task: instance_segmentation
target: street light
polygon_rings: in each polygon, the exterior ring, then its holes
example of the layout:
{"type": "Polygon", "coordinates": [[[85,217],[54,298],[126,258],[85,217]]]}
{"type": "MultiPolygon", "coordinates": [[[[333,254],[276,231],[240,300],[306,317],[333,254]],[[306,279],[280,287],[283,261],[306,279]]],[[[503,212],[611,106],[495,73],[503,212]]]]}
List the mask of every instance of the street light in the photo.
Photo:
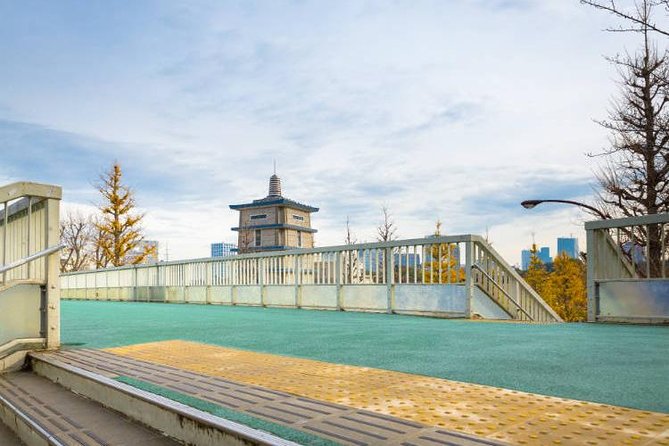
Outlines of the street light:
{"type": "Polygon", "coordinates": [[[560,203],[569,204],[585,208],[593,212],[599,216],[603,219],[609,219],[613,218],[607,213],[604,213],[598,209],[592,206],[579,202],[569,200],[549,199],[543,200],[526,200],[520,203],[525,209],[531,209],[542,203],[560,203]]]}

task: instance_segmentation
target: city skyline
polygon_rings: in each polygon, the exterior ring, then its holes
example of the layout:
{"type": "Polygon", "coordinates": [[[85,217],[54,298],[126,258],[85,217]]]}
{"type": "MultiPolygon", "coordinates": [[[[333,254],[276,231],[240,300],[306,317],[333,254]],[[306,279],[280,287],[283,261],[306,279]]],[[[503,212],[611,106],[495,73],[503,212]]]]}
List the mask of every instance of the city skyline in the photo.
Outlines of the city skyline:
{"type": "Polygon", "coordinates": [[[124,9],[101,4],[71,2],[3,5],[0,16],[3,41],[0,54],[6,63],[0,79],[8,88],[0,90],[0,139],[4,144],[0,183],[24,180],[61,184],[64,189],[64,209],[94,210],[96,177],[116,160],[124,167],[124,180],[135,190],[139,210],[146,213],[146,236],[170,248],[170,259],[204,257],[212,240],[232,240],[236,216],[226,205],[248,199],[248,191],[263,189],[274,158],[287,191],[323,209],[314,219],[317,246],[343,245],[347,215],[358,241],[373,241],[383,205],[390,207],[401,239],[431,233],[438,218],[445,234],[486,233],[505,258],[514,259],[533,231],[549,240],[570,231],[582,237],[583,214],[578,209],[547,204],[530,211],[520,207],[519,202],[529,198],[591,199],[597,161],[584,156],[607,145],[607,134],[591,120],[605,118],[610,98],[617,92],[615,70],[601,57],[637,47],[634,36],[602,32],[614,19],[577,3],[519,1],[371,4],[344,1],[325,9],[313,3],[238,4],[206,2],[188,5],[136,1],[124,9]]]}

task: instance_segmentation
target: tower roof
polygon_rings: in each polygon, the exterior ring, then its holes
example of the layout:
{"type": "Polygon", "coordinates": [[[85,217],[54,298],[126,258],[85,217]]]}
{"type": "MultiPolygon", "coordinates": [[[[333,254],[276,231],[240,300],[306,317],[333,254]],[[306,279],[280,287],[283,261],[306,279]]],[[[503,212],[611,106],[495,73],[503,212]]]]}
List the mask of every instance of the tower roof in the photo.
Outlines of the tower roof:
{"type": "Polygon", "coordinates": [[[232,205],[228,205],[231,209],[238,210],[245,208],[278,205],[298,209],[308,212],[316,212],[320,209],[288,199],[282,196],[281,185],[281,179],[274,173],[269,180],[269,186],[268,195],[263,198],[254,200],[250,203],[232,205]]]}
{"type": "Polygon", "coordinates": [[[274,174],[270,177],[269,184],[269,190],[268,197],[281,197],[281,181],[279,177],[275,174],[274,174]]]}

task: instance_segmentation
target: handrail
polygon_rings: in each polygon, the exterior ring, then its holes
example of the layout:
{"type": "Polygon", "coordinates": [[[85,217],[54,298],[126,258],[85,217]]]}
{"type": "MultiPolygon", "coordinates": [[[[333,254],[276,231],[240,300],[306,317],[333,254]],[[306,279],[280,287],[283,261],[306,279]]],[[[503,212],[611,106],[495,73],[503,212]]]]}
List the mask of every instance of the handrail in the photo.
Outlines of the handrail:
{"type": "Polygon", "coordinates": [[[669,213],[661,213],[657,214],[650,214],[641,216],[629,217],[615,219],[597,220],[585,222],[585,229],[588,230],[602,229],[621,228],[631,226],[642,226],[647,225],[669,223],[669,213]]]}
{"type": "MultiPolygon", "coordinates": [[[[378,242],[332,246],[316,248],[298,248],[273,252],[267,252],[240,254],[226,257],[210,257],[160,262],[158,264],[136,265],[127,265],[116,267],[102,268],[106,271],[141,268],[144,267],[149,268],[157,265],[164,266],[194,263],[204,263],[276,257],[335,252],[356,251],[373,249],[394,248],[409,245],[431,245],[442,244],[465,243],[479,240],[479,237],[468,234],[461,235],[429,237],[416,239],[406,239],[383,242],[378,242]]],[[[75,275],[87,272],[93,273],[97,270],[90,270],[88,271],[78,271],[66,273],[61,273],[61,276],[75,275]]]]}
{"type": "Polygon", "coordinates": [[[473,263],[471,267],[477,269],[491,282],[498,287],[499,290],[502,291],[509,300],[532,321],[534,321],[534,319],[508,292],[491,277],[489,273],[482,268],[482,266],[477,263],[473,263]]]}
{"type": "Polygon", "coordinates": [[[45,256],[49,255],[62,249],[67,245],[64,244],[60,244],[48,248],[33,254],[17,261],[11,263],[7,265],[0,267],[0,275],[16,268],[45,256]]]}
{"type": "Polygon", "coordinates": [[[527,285],[523,278],[516,272],[514,268],[509,265],[497,251],[480,236],[473,236],[473,241],[478,242],[480,246],[486,250],[488,254],[490,254],[498,265],[503,265],[507,273],[520,284],[525,284],[524,289],[534,298],[536,302],[554,318],[558,322],[563,322],[562,318],[551,308],[531,286],[527,285]]]}
{"type": "Polygon", "coordinates": [[[28,182],[15,182],[0,188],[0,203],[8,202],[17,198],[29,196],[43,198],[60,200],[62,197],[62,188],[58,186],[43,184],[28,182]]]}

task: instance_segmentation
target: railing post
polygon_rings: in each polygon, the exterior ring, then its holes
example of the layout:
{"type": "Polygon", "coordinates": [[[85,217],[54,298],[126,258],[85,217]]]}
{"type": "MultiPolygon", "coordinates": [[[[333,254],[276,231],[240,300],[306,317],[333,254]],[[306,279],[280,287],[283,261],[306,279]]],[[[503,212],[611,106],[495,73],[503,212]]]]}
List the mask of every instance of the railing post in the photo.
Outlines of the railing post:
{"type": "MultiPolygon", "coordinates": [[[[5,201],[4,204],[3,227],[3,243],[2,264],[3,266],[7,265],[7,259],[8,241],[7,243],[8,235],[8,213],[9,211],[8,202],[5,201]]],[[[2,272],[2,280],[3,284],[6,283],[6,272],[2,272]]]]}
{"type": "Polygon", "coordinates": [[[335,273],[336,279],[335,277],[336,289],[336,298],[337,300],[336,307],[339,312],[343,309],[343,293],[341,271],[341,262],[342,260],[341,251],[337,251],[335,254],[335,273]]]}
{"type": "Polygon", "coordinates": [[[139,296],[138,295],[138,270],[136,265],[133,265],[132,268],[133,274],[133,301],[138,301],[139,296]]]}
{"type": "Polygon", "coordinates": [[[214,262],[209,262],[205,263],[206,269],[205,275],[206,275],[205,283],[206,289],[205,300],[205,304],[211,304],[211,296],[213,281],[213,274],[214,262]]]}
{"type": "Polygon", "coordinates": [[[261,257],[257,259],[256,265],[258,278],[258,282],[260,287],[261,296],[261,306],[264,307],[266,306],[265,301],[265,296],[266,292],[265,287],[265,276],[264,259],[265,258],[261,257]]]}
{"type": "MultiPolygon", "coordinates": [[[[47,348],[52,349],[60,347],[60,295],[59,270],[60,256],[58,251],[46,257],[46,279],[47,327],[47,348]]],[[[60,243],[60,223],[59,206],[60,200],[50,198],[46,200],[46,211],[47,215],[46,228],[46,247],[54,246],[60,243]]]]}
{"type": "Polygon", "coordinates": [[[299,260],[299,256],[297,253],[294,257],[294,264],[293,268],[294,276],[294,284],[295,306],[297,308],[301,308],[301,294],[300,283],[299,260]]]}
{"type": "Polygon", "coordinates": [[[597,290],[596,287],[597,257],[595,250],[596,250],[596,243],[595,239],[596,233],[594,229],[586,229],[586,247],[588,255],[587,260],[587,318],[588,322],[596,322],[596,313],[597,299],[596,294],[597,290]]]}
{"type": "Polygon", "coordinates": [[[386,258],[386,277],[387,299],[387,313],[392,313],[394,309],[394,296],[395,292],[394,279],[394,268],[393,247],[386,247],[384,251],[386,258]]]}
{"type": "Polygon", "coordinates": [[[473,279],[473,256],[474,254],[473,249],[474,241],[470,238],[465,244],[465,278],[466,300],[466,308],[465,313],[467,318],[472,318],[471,309],[473,297],[473,288],[474,284],[473,279]]]}

